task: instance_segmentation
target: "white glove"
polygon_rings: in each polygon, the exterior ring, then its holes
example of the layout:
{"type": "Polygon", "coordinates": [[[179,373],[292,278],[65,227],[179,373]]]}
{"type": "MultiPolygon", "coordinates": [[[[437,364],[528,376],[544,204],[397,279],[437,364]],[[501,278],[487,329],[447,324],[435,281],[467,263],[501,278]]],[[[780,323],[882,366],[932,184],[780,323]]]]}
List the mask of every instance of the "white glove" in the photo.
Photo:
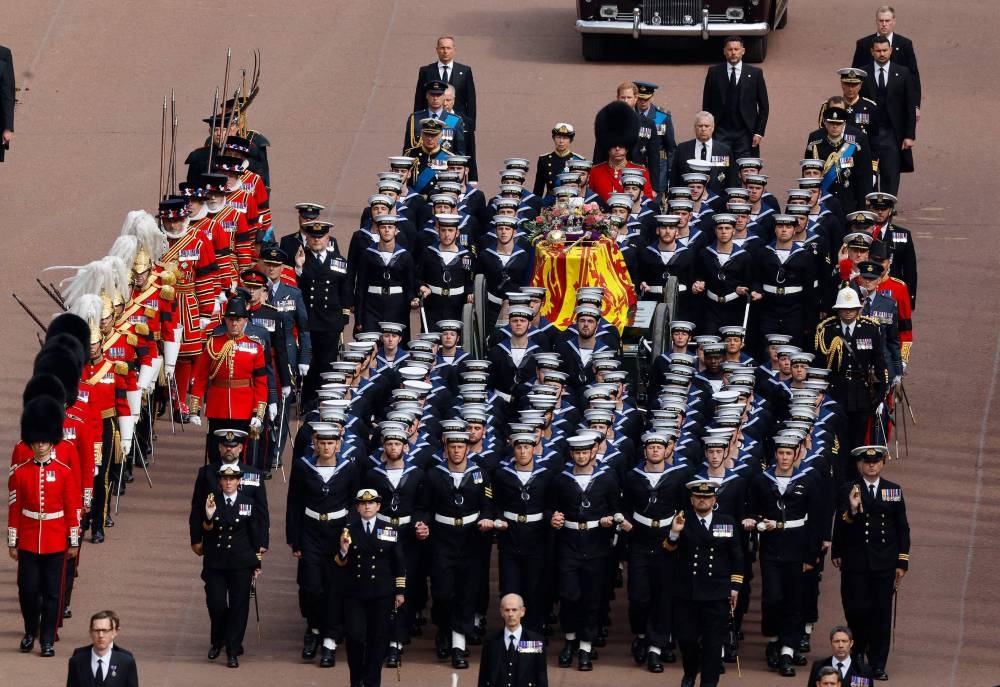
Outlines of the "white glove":
{"type": "Polygon", "coordinates": [[[884,410],[884,402],[878,405],[875,412],[876,416],[881,416],[884,410]]]}
{"type": "Polygon", "coordinates": [[[278,412],[278,407],[276,403],[270,403],[268,406],[268,415],[270,420],[273,421],[276,419],[278,412]]]}
{"type": "Polygon", "coordinates": [[[902,376],[898,375],[894,377],[892,381],[891,386],[895,386],[899,384],[901,382],[902,376]]]}
{"type": "Polygon", "coordinates": [[[152,365],[142,365],[139,372],[138,381],[139,390],[143,392],[148,392],[153,390],[155,383],[156,368],[152,365]]]}
{"type": "Polygon", "coordinates": [[[170,379],[173,379],[175,375],[175,364],[164,364],[164,370],[165,376],[170,379]]]}
{"type": "Polygon", "coordinates": [[[130,440],[128,441],[122,441],[121,443],[122,453],[123,459],[127,459],[130,453],[132,448],[132,441],[130,440]]]}
{"type": "Polygon", "coordinates": [[[290,395],[292,390],[291,386],[283,386],[281,389],[282,398],[286,398],[290,395]]]}
{"type": "Polygon", "coordinates": [[[190,415],[189,417],[190,423],[198,427],[202,426],[202,420],[200,415],[190,415]]]}
{"type": "Polygon", "coordinates": [[[304,378],[308,373],[310,368],[310,364],[299,364],[298,367],[299,375],[304,378]]]}
{"type": "Polygon", "coordinates": [[[262,427],[263,424],[261,419],[257,417],[253,417],[250,422],[250,426],[251,430],[259,431],[262,427]]]}
{"type": "Polygon", "coordinates": [[[204,330],[208,328],[212,322],[211,318],[205,317],[200,317],[200,328],[204,330]]]}

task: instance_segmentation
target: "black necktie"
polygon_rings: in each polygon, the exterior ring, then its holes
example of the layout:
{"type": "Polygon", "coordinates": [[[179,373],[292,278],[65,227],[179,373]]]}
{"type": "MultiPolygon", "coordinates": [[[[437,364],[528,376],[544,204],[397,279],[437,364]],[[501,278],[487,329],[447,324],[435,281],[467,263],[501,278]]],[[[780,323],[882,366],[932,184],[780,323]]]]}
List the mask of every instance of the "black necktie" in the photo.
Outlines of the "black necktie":
{"type": "Polygon", "coordinates": [[[843,680],[844,676],[844,664],[841,662],[837,662],[836,667],[840,676],[841,680],[843,680]]]}
{"type": "Polygon", "coordinates": [[[869,484],[869,489],[872,499],[875,500],[876,498],[876,494],[875,485],[873,484],[869,484]]]}
{"type": "Polygon", "coordinates": [[[512,654],[516,651],[515,641],[515,637],[512,633],[509,636],[509,641],[507,651],[512,654]]]}
{"type": "Polygon", "coordinates": [[[885,76],[885,69],[880,66],[878,76],[878,89],[880,92],[884,92],[886,87],[885,76]]]}
{"type": "Polygon", "coordinates": [[[730,89],[735,89],[737,82],[736,71],[735,66],[731,66],[729,82],[730,89]]]}
{"type": "Polygon", "coordinates": [[[95,682],[97,685],[101,685],[104,683],[103,660],[99,658],[97,664],[97,669],[95,675],[95,682]]]}
{"type": "Polygon", "coordinates": [[[226,500],[226,505],[230,507],[233,505],[233,499],[229,497],[227,497],[226,500]]]}
{"type": "Polygon", "coordinates": [[[443,73],[442,80],[446,83],[447,83],[449,78],[449,67],[446,65],[442,67],[442,75],[443,73]]]}
{"type": "Polygon", "coordinates": [[[701,143],[700,159],[703,160],[707,160],[707,143],[701,143]]]}
{"type": "Polygon", "coordinates": [[[702,526],[707,529],[707,522],[705,518],[701,518],[700,521],[702,526]]]}

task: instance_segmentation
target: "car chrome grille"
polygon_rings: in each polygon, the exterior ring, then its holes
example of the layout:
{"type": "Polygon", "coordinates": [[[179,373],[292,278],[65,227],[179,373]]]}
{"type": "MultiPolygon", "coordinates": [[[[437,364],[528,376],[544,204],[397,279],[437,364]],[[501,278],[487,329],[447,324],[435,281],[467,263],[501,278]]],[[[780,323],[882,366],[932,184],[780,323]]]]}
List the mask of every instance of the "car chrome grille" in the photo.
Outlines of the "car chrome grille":
{"type": "Polygon", "coordinates": [[[702,0],[647,0],[643,4],[642,18],[644,23],[655,25],[657,24],[674,26],[683,25],[697,25],[701,21],[702,0]]]}

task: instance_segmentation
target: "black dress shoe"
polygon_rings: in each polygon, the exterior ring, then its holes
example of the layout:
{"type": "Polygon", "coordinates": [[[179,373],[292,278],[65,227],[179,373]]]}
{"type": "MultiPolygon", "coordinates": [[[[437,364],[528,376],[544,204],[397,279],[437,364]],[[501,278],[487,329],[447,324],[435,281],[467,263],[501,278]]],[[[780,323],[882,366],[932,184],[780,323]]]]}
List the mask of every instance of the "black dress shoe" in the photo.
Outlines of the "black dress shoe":
{"type": "Polygon", "coordinates": [[[41,644],[41,650],[40,655],[43,657],[53,657],[55,654],[54,648],[52,644],[41,644]]]}
{"type": "Polygon", "coordinates": [[[735,642],[733,643],[726,642],[723,647],[723,663],[735,663],[737,660],[737,656],[738,648],[735,642]]]}
{"type": "Polygon", "coordinates": [[[778,641],[771,641],[766,646],[765,652],[767,667],[771,670],[775,670],[779,667],[780,645],[778,641]]]}
{"type": "Polygon", "coordinates": [[[638,665],[641,665],[644,661],[648,652],[646,640],[637,636],[633,640],[630,647],[634,662],[638,665]]]}
{"type": "Polygon", "coordinates": [[[591,653],[582,649],[578,651],[578,671],[592,671],[593,669],[591,653]]]}
{"type": "Polygon", "coordinates": [[[450,641],[443,633],[439,632],[435,636],[435,650],[437,658],[441,660],[448,658],[451,653],[450,641]]]}
{"type": "Polygon", "coordinates": [[[220,646],[212,645],[209,650],[207,657],[210,660],[215,660],[220,655],[222,647],[220,646]]]}
{"type": "Polygon", "coordinates": [[[33,649],[35,641],[35,636],[29,633],[24,635],[19,645],[20,652],[27,653],[33,649]]]}
{"type": "Polygon", "coordinates": [[[395,647],[389,647],[385,664],[387,668],[398,668],[401,664],[401,652],[399,648],[395,647]]]}
{"type": "Polygon", "coordinates": [[[663,664],[661,660],[660,655],[652,651],[648,651],[646,658],[646,667],[649,672],[654,673],[662,673],[664,670],[663,664]]]}
{"type": "Polygon", "coordinates": [[[462,650],[454,647],[451,652],[451,664],[454,669],[466,669],[469,667],[469,663],[462,650]]]}
{"type": "Polygon", "coordinates": [[[800,653],[805,654],[810,653],[811,649],[810,639],[809,635],[803,635],[798,645],[797,650],[800,653]]]}
{"type": "Polygon", "coordinates": [[[676,655],[673,649],[668,647],[661,650],[661,654],[660,658],[663,663],[667,663],[671,664],[676,663],[677,659],[676,655]]]}
{"type": "Polygon", "coordinates": [[[808,659],[803,655],[796,652],[793,655],[792,659],[792,663],[797,666],[806,666],[808,663],[808,659]]]}
{"type": "Polygon", "coordinates": [[[781,677],[794,677],[796,674],[795,668],[792,664],[792,656],[786,654],[782,654],[779,659],[778,672],[781,677]]]}
{"type": "Polygon", "coordinates": [[[886,671],[882,668],[873,668],[872,670],[874,679],[881,681],[888,681],[889,677],[886,671]]]}
{"type": "Polygon", "coordinates": [[[114,521],[109,514],[105,519],[104,525],[106,528],[115,526],[115,522],[114,521]]]}
{"type": "Polygon", "coordinates": [[[336,658],[335,649],[329,649],[324,646],[320,652],[320,660],[319,664],[321,668],[325,668],[334,667],[336,663],[336,658]]]}
{"type": "Polygon", "coordinates": [[[317,649],[320,639],[320,635],[307,630],[304,636],[303,642],[302,659],[310,661],[314,659],[316,655],[317,649]]]}
{"type": "Polygon", "coordinates": [[[243,645],[240,645],[237,650],[236,655],[239,656],[243,656],[245,652],[243,645]]]}
{"type": "Polygon", "coordinates": [[[559,667],[566,668],[572,664],[573,658],[577,650],[579,645],[577,640],[567,640],[562,650],[558,656],[558,663],[559,667]]]}
{"type": "Polygon", "coordinates": [[[227,668],[239,668],[239,662],[236,654],[227,656],[227,668]]]}
{"type": "Polygon", "coordinates": [[[71,609],[68,605],[67,607],[64,608],[62,617],[64,618],[62,619],[71,619],[73,616],[71,609]]]}
{"type": "Polygon", "coordinates": [[[686,676],[682,678],[681,687],[695,687],[695,677],[686,677],[686,676]]]}
{"type": "Polygon", "coordinates": [[[105,542],[105,537],[103,532],[99,530],[94,531],[91,537],[91,542],[95,544],[99,544],[105,542]]]}
{"type": "Polygon", "coordinates": [[[265,472],[261,477],[265,480],[271,480],[272,476],[271,472],[265,472]]]}

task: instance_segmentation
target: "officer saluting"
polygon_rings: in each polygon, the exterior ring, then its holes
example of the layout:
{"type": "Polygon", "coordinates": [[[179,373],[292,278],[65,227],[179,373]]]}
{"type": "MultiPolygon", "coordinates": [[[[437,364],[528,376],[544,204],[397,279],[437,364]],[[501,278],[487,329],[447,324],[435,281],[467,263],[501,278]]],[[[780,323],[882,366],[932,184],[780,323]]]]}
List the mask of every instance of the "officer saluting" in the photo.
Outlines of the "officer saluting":
{"type": "Polygon", "coordinates": [[[728,619],[736,603],[743,576],[744,566],[739,534],[739,526],[733,518],[715,511],[717,485],[711,480],[699,480],[687,484],[691,506],[675,516],[663,545],[667,551],[675,554],[679,561],[674,586],[676,626],[684,670],[681,687],[694,687],[696,675],[701,672],[701,684],[705,687],[714,687],[718,684],[721,654],[728,619]]]}
{"type": "Polygon", "coordinates": [[[910,542],[910,535],[902,487],[881,477],[888,451],[885,446],[861,446],[852,451],[859,464],[860,477],[845,487],[838,501],[833,534],[831,557],[833,562],[841,571],[841,594],[846,619],[855,636],[855,656],[867,658],[876,679],[888,680],[885,668],[889,652],[892,618],[892,606],[896,590],[908,570],[910,542]]]}
{"type": "Polygon", "coordinates": [[[344,581],[344,609],[346,641],[351,685],[380,687],[382,662],[386,655],[395,610],[403,604],[406,581],[404,560],[398,529],[376,518],[382,501],[375,489],[363,488],[355,495],[355,507],[360,518],[348,523],[341,533],[339,550],[334,560],[346,573],[344,581]]]}
{"type": "Polygon", "coordinates": [[[249,602],[252,582],[260,572],[260,563],[265,546],[264,534],[267,526],[252,498],[239,490],[241,469],[237,462],[221,464],[218,468],[219,491],[210,491],[203,506],[203,565],[202,578],[205,583],[206,598],[211,624],[211,645],[207,658],[215,660],[224,646],[227,656],[227,667],[235,668],[239,667],[238,658],[242,651],[249,610],[249,602]]]}

